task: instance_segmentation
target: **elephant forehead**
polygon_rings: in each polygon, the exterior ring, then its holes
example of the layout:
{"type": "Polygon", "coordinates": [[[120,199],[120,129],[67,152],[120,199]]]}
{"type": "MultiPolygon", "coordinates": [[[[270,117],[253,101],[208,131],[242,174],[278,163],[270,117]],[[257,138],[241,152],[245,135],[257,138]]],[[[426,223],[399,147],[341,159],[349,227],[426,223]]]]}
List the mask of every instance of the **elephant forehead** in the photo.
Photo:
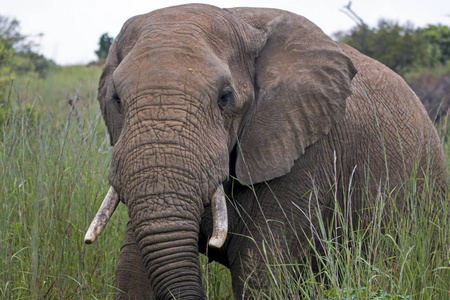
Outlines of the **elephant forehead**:
{"type": "MultiPolygon", "coordinates": [[[[203,92],[207,91],[209,86],[211,91],[221,89],[230,82],[231,72],[235,77],[240,75],[242,70],[253,70],[248,58],[250,51],[246,48],[250,47],[248,25],[239,21],[229,12],[209,5],[184,5],[163,9],[139,16],[128,21],[117,40],[119,66],[115,70],[113,75],[114,85],[122,98],[127,96],[123,92],[128,94],[149,88],[149,85],[166,89],[189,89],[200,86],[203,92]]],[[[195,90],[187,90],[187,92],[196,94],[195,90]]],[[[214,93],[208,97],[218,97],[214,93]]]]}
{"type": "MultiPolygon", "coordinates": [[[[149,48],[160,48],[181,47],[188,52],[202,54],[197,52],[200,48],[210,48],[220,55],[228,55],[235,49],[239,49],[246,44],[241,41],[246,31],[243,23],[238,21],[232,14],[225,10],[213,6],[193,4],[166,8],[158,10],[130,19],[122,29],[119,39],[127,43],[133,43],[135,48],[143,45],[149,48]]],[[[124,57],[127,55],[120,55],[124,57]]]]}
{"type": "Polygon", "coordinates": [[[160,26],[162,27],[170,25],[183,29],[187,26],[197,27],[195,34],[201,34],[201,32],[209,34],[219,33],[222,38],[228,34],[230,23],[234,23],[233,19],[227,11],[214,6],[198,4],[192,4],[169,7],[154,11],[141,16],[141,22],[145,24],[141,29],[146,30],[145,26],[160,26]]]}
{"type": "MultiPolygon", "coordinates": [[[[114,85],[120,97],[124,99],[135,98],[141,93],[147,93],[152,89],[160,92],[165,91],[174,91],[179,90],[196,97],[200,97],[199,93],[205,95],[214,96],[218,86],[224,85],[231,79],[231,72],[226,63],[206,48],[199,48],[195,50],[190,50],[183,47],[154,47],[154,45],[146,45],[139,48],[133,49],[132,53],[123,60],[116,69],[113,74],[113,79],[114,85]]],[[[151,40],[147,43],[152,44],[151,40]]]]}

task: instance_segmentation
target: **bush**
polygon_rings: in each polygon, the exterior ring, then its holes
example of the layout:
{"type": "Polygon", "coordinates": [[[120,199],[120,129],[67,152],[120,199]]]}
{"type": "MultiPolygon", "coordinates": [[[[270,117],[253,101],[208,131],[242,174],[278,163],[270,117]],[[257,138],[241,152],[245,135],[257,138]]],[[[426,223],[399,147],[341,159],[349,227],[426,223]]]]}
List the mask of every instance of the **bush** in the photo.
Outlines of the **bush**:
{"type": "Polygon", "coordinates": [[[19,21],[0,16],[0,105],[5,103],[9,88],[16,75],[31,72],[35,72],[42,78],[46,77],[48,69],[55,65],[51,60],[47,60],[43,55],[37,53],[33,49],[38,47],[38,45],[31,41],[28,36],[22,35],[19,30],[19,21]]]}
{"type": "Polygon", "coordinates": [[[450,75],[439,77],[431,73],[427,72],[423,72],[423,74],[412,83],[411,86],[412,88],[421,100],[431,119],[437,122],[441,120],[443,116],[447,115],[449,111],[450,107],[450,75]]]}
{"type": "Polygon", "coordinates": [[[95,51],[96,55],[98,56],[98,60],[101,62],[106,60],[108,53],[113,41],[113,38],[111,37],[106,33],[105,33],[100,37],[99,44],[99,49],[95,51]]]}
{"type": "Polygon", "coordinates": [[[400,26],[397,22],[381,19],[376,27],[372,28],[365,24],[358,25],[347,32],[339,32],[334,35],[339,41],[348,44],[364,54],[369,56],[383,63],[396,72],[402,75],[412,71],[416,71],[422,68],[433,67],[443,64],[450,59],[450,28],[442,25],[435,26],[431,25],[425,28],[415,28],[410,22],[400,26]]]}
{"type": "Polygon", "coordinates": [[[436,122],[440,121],[449,113],[450,105],[450,63],[446,65],[439,65],[434,68],[425,68],[418,72],[414,73],[409,73],[405,75],[405,78],[408,83],[421,100],[431,119],[436,122]]]}

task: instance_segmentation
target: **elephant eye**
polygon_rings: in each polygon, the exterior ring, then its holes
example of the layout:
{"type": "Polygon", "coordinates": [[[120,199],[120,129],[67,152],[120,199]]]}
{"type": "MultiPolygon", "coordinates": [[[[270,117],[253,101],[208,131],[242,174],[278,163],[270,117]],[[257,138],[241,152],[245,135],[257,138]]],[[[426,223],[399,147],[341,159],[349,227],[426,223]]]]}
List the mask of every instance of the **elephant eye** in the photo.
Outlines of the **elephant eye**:
{"type": "Polygon", "coordinates": [[[121,101],[118,95],[116,94],[118,93],[114,93],[112,97],[112,100],[116,106],[119,112],[121,112],[121,101]]]}
{"type": "Polygon", "coordinates": [[[114,102],[118,104],[121,104],[121,101],[117,94],[114,94],[112,99],[113,99],[114,102]]]}
{"type": "Polygon", "coordinates": [[[232,104],[233,100],[233,94],[231,88],[227,87],[229,88],[225,88],[220,95],[218,101],[218,105],[221,110],[224,110],[228,105],[232,104]]]}

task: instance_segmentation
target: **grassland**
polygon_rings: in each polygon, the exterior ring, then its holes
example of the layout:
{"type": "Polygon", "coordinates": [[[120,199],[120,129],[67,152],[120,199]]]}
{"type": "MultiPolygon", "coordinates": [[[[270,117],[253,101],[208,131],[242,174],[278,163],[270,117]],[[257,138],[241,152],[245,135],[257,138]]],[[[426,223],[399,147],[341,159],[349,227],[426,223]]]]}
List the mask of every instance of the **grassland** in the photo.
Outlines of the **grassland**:
{"type": "MultiPolygon", "coordinates": [[[[16,78],[11,87],[7,101],[1,108],[0,136],[0,299],[112,299],[114,274],[122,236],[127,221],[126,208],[121,204],[97,243],[88,246],[83,243],[85,231],[108,189],[107,175],[109,170],[110,150],[109,142],[96,100],[97,82],[101,71],[99,67],[72,66],[56,68],[45,80],[28,75],[16,78]]],[[[272,287],[270,295],[248,290],[249,295],[263,299],[450,299],[450,210],[448,198],[435,198],[431,184],[422,197],[432,200],[419,205],[412,185],[407,215],[403,218],[394,218],[384,233],[379,230],[379,219],[374,220],[366,230],[350,228],[343,212],[335,215],[349,239],[333,240],[327,228],[318,228],[316,236],[327,251],[317,255],[321,271],[314,274],[308,264],[302,265],[283,255],[267,241],[267,247],[261,250],[267,259],[267,277],[272,287]]],[[[207,264],[205,258],[200,259],[207,299],[231,299],[231,286],[229,272],[219,264],[207,264]]],[[[440,129],[446,154],[450,159],[450,151],[447,128],[445,123],[440,129]]],[[[390,200],[388,193],[381,193],[378,210],[381,211],[385,202],[390,200]]]]}

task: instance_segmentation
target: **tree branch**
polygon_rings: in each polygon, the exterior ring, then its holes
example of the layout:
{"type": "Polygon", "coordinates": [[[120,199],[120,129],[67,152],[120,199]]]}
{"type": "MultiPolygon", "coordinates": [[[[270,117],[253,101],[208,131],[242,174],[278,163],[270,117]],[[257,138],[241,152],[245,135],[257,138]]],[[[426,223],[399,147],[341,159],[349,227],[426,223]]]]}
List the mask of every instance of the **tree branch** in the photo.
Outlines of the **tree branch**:
{"type": "Polygon", "coordinates": [[[360,17],[351,9],[352,1],[349,1],[349,3],[341,9],[341,11],[351,18],[356,24],[360,26],[364,26],[366,25],[362,18],[360,17]]]}

